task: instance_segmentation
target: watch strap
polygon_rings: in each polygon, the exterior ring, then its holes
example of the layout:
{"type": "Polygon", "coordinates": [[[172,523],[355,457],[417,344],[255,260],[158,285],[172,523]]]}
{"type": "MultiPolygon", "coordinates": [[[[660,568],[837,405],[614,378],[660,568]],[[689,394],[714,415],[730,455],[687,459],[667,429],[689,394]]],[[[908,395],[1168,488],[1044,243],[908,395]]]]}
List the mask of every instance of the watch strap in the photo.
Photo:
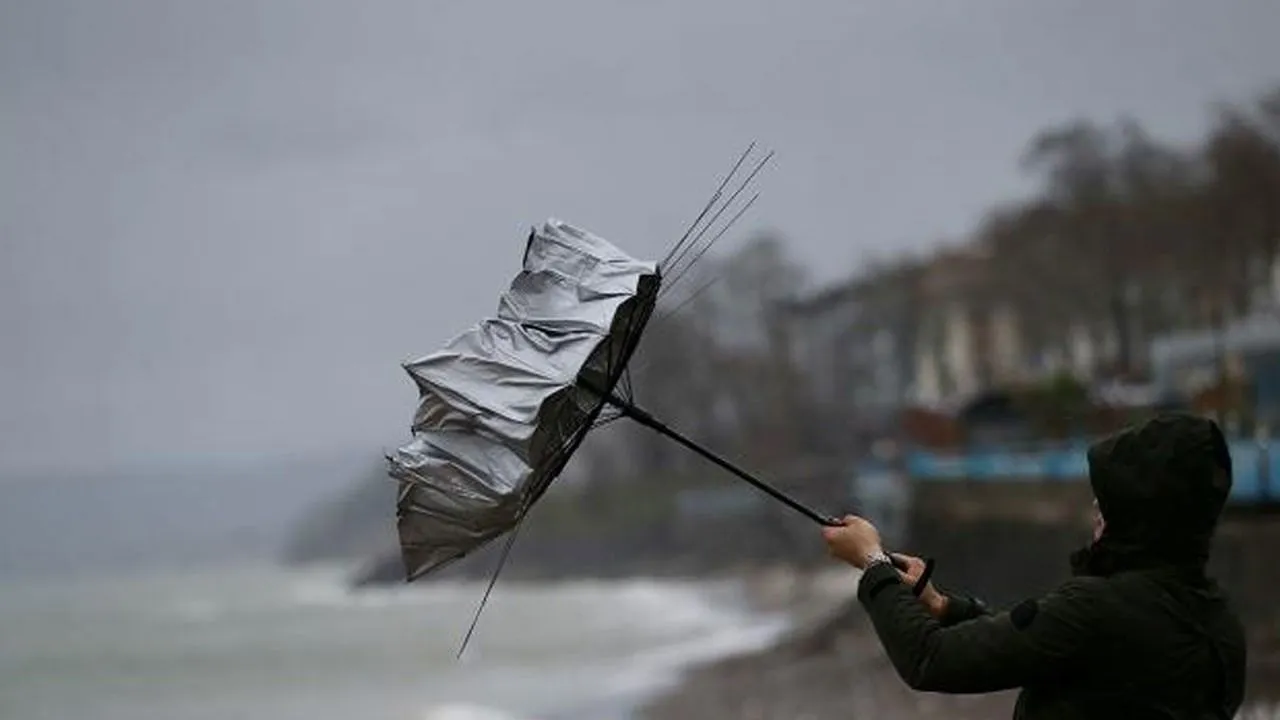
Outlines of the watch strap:
{"type": "Polygon", "coordinates": [[[877,564],[885,564],[894,565],[892,558],[883,551],[877,551],[867,555],[866,560],[865,567],[869,568],[877,564]]]}

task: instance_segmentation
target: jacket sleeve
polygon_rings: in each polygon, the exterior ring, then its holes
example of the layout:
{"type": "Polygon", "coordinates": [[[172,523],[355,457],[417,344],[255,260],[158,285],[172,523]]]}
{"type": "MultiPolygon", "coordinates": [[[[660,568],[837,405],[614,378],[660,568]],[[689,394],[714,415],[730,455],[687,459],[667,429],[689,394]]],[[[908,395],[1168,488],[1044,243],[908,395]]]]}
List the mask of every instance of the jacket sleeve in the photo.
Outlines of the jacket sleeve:
{"type": "Polygon", "coordinates": [[[980,599],[948,592],[944,593],[948,599],[945,611],[939,621],[944,627],[948,627],[991,614],[988,608],[980,599]]]}
{"type": "Polygon", "coordinates": [[[1045,597],[1023,603],[1008,613],[986,614],[948,625],[933,618],[888,564],[870,567],[860,581],[858,595],[893,666],[912,689],[953,693],[988,693],[1059,679],[1083,660],[1097,645],[1105,621],[1102,597],[1097,578],[1081,578],[1070,581],[1045,597]]]}

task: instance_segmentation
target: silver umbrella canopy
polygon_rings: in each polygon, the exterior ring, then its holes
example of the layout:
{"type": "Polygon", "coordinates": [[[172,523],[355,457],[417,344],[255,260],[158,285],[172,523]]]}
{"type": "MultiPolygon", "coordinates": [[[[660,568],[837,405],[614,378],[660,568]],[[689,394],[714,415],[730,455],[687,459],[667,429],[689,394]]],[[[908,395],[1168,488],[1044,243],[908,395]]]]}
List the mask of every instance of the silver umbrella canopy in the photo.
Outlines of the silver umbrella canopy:
{"type": "Polygon", "coordinates": [[[531,232],[525,248],[523,267],[499,302],[497,314],[451,340],[442,350],[403,365],[421,393],[411,428],[414,437],[389,457],[391,475],[398,480],[397,524],[407,579],[413,580],[444,566],[514,529],[530,506],[546,491],[598,418],[625,369],[656,304],[661,281],[657,264],[635,259],[601,237],[553,218],[531,232]]]}

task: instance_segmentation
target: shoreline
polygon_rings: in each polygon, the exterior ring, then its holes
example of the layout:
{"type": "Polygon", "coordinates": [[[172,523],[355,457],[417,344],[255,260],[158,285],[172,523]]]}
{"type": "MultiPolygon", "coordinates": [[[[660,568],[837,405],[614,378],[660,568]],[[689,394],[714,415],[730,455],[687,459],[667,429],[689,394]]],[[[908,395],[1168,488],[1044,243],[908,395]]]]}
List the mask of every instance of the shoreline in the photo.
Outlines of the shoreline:
{"type": "MultiPolygon", "coordinates": [[[[1011,717],[1017,691],[967,696],[916,692],[907,687],[889,663],[856,597],[857,573],[851,570],[790,571],[807,591],[782,592],[778,584],[787,573],[745,579],[744,590],[749,607],[764,614],[787,613],[792,625],[767,647],[733,654],[682,668],[679,681],[651,695],[634,710],[634,718],[645,720],[802,720],[835,717],[884,720],[922,720],[939,717],[968,720],[1011,717]]],[[[1237,720],[1280,720],[1280,652],[1257,643],[1251,648],[1249,688],[1237,720]]]]}
{"type": "MultiPolygon", "coordinates": [[[[742,641],[724,637],[708,638],[710,645],[727,642],[724,648],[702,647],[659,671],[664,679],[556,717],[560,720],[593,720],[602,717],[654,720],[723,720],[747,718],[799,720],[829,716],[913,720],[943,716],[960,720],[1011,716],[1017,691],[978,696],[952,696],[911,691],[888,662],[856,598],[859,572],[834,561],[824,568],[799,568],[782,564],[739,566],[697,576],[683,573],[656,573],[623,577],[504,578],[502,584],[511,587],[639,582],[701,586],[714,592],[711,604],[729,602],[735,612],[747,615],[745,631],[760,630],[755,640],[742,641]],[[764,629],[776,623],[782,626],[772,634],[764,629]]],[[[1279,694],[1271,690],[1280,687],[1280,648],[1256,641],[1251,649],[1248,703],[1240,712],[1239,719],[1280,720],[1279,694]]],[[[472,578],[450,578],[445,584],[478,582],[472,578]]],[[[1251,629],[1265,637],[1265,627],[1251,629]]]]}
{"type": "MultiPolygon", "coordinates": [[[[658,656],[674,654],[671,659],[652,669],[650,679],[619,693],[549,716],[549,720],[639,720],[650,705],[684,688],[692,676],[710,667],[739,658],[768,652],[786,642],[798,632],[831,612],[856,591],[857,573],[846,568],[813,572],[782,566],[766,568],[740,569],[707,577],[635,577],[630,580],[699,587],[713,608],[725,608],[718,603],[728,603],[727,611],[738,619],[735,623],[700,639],[657,648],[653,652],[658,656]]],[[[526,582],[529,586],[546,585],[541,582],[526,582]]],[[[645,665],[643,660],[634,657],[633,661],[645,665]]]]}

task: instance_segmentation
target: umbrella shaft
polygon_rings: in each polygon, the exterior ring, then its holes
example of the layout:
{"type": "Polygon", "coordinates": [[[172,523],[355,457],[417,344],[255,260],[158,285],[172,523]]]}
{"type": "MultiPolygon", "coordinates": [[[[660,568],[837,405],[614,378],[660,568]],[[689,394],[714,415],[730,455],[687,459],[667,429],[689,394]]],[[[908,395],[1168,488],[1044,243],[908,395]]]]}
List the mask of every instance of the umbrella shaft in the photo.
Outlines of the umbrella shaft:
{"type": "MultiPolygon", "coordinates": [[[[579,382],[587,389],[601,396],[607,404],[615,408],[628,418],[678,443],[762,491],[799,513],[821,525],[835,527],[843,524],[839,519],[819,513],[727,460],[674,430],[641,408],[610,393],[603,393],[589,383],[579,382]]],[[[927,587],[935,568],[933,559],[926,559],[923,572],[912,588],[914,594],[919,596],[927,587]]],[[[903,561],[894,556],[891,561],[896,568],[905,571],[908,565],[903,561]]]]}
{"type": "Polygon", "coordinates": [[[839,520],[816,511],[688,438],[666,425],[647,412],[631,403],[610,394],[605,396],[606,402],[621,412],[624,416],[673,440],[718,466],[769,495],[787,506],[817,523],[826,526],[837,526],[841,524],[839,520]]]}

